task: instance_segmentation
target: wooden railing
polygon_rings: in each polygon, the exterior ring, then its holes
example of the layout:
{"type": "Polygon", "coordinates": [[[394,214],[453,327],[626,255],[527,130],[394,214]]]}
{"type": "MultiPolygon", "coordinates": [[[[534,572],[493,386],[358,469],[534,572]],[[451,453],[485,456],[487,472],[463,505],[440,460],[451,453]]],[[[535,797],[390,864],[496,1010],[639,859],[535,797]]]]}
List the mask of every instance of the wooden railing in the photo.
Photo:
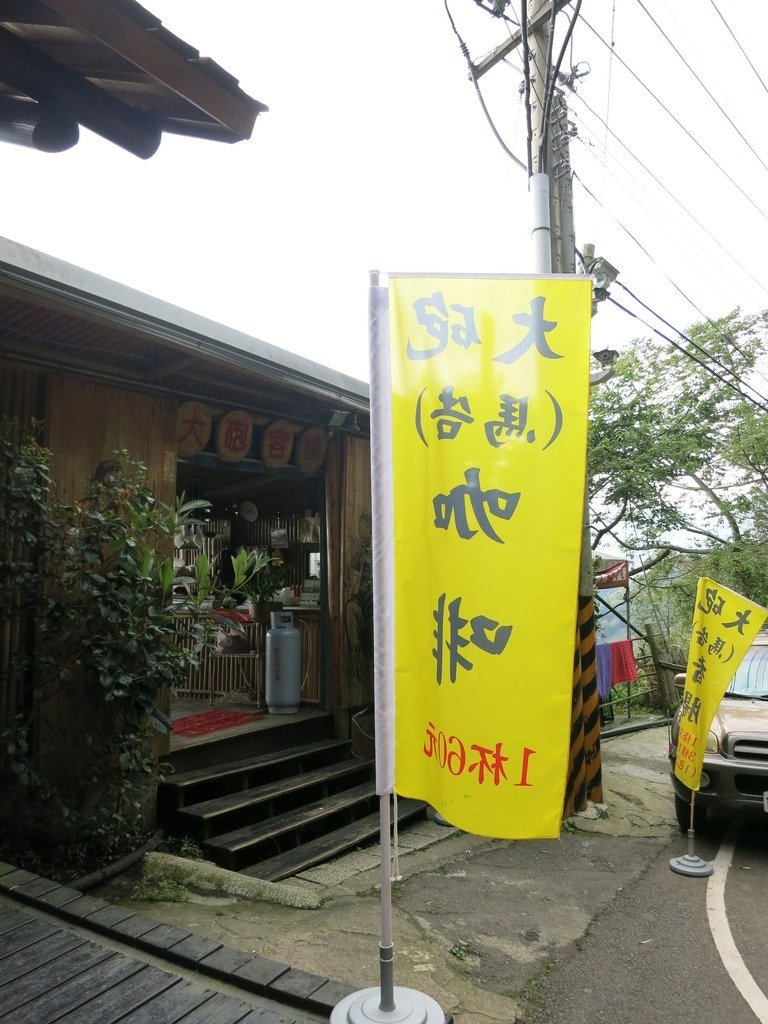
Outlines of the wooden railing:
{"type": "MultiPolygon", "coordinates": [[[[180,697],[214,700],[263,701],[265,696],[266,634],[269,627],[268,616],[244,625],[244,635],[250,655],[202,652],[199,668],[189,668],[186,678],[177,690],[180,697]]],[[[321,704],[321,652],[320,611],[315,609],[294,611],[294,624],[299,628],[301,639],[301,703],[321,704]]],[[[187,647],[192,645],[191,639],[183,637],[184,616],[180,615],[177,621],[180,634],[179,643],[187,647]]]]}

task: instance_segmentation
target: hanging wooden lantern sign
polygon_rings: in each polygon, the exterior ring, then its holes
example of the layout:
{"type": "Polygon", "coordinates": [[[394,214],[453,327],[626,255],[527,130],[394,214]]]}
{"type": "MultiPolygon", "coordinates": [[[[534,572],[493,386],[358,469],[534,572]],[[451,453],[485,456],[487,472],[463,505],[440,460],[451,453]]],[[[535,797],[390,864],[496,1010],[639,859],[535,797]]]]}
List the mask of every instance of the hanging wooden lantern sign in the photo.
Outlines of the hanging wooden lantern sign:
{"type": "Polygon", "coordinates": [[[245,459],[250,450],[253,437],[253,420],[249,413],[241,410],[234,410],[225,414],[218,422],[216,432],[216,450],[220,459],[227,462],[236,462],[245,459]]]}
{"type": "Polygon", "coordinates": [[[210,438],[212,426],[212,418],[210,410],[200,403],[195,401],[187,401],[180,406],[177,413],[177,454],[182,455],[190,455],[200,453],[206,446],[210,438]]]}
{"type": "Polygon", "coordinates": [[[312,472],[318,470],[323,464],[327,452],[328,438],[326,431],[318,425],[303,431],[297,439],[294,460],[296,467],[305,472],[312,472]]]}
{"type": "Polygon", "coordinates": [[[294,431],[293,425],[284,420],[276,420],[266,427],[261,438],[260,457],[263,463],[270,468],[280,468],[286,465],[290,459],[293,447],[294,431]]]}

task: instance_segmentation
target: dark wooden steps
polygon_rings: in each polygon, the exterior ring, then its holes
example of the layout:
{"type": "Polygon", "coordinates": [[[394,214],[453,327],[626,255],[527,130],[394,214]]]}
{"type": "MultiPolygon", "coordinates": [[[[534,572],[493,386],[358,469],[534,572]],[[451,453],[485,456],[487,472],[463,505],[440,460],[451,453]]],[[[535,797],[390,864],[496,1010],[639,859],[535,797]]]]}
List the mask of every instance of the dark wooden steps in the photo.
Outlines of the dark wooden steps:
{"type": "MultiPolygon", "coordinates": [[[[293,745],[288,738],[285,746],[224,763],[193,768],[167,777],[159,791],[160,823],[167,833],[201,842],[206,856],[221,866],[271,880],[278,880],[334,857],[377,836],[379,823],[373,761],[354,758],[350,741],[329,739],[321,733],[314,742],[293,745]]],[[[425,812],[423,802],[400,800],[400,821],[425,812]]]]}
{"type": "Polygon", "coordinates": [[[204,841],[204,849],[214,852],[225,862],[225,866],[237,870],[249,865],[259,858],[259,847],[284,840],[288,849],[298,845],[302,832],[318,831],[318,826],[325,819],[337,819],[341,815],[359,817],[369,812],[375,795],[375,783],[371,781],[324,799],[273,817],[267,820],[204,841]]]}
{"type": "Polygon", "coordinates": [[[209,838],[212,829],[225,828],[229,831],[235,827],[236,821],[247,815],[253,822],[265,819],[273,814],[275,805],[292,796],[301,797],[304,803],[309,799],[328,796],[354,781],[367,781],[373,774],[374,762],[353,759],[343,761],[228,795],[211,799],[180,808],[176,813],[176,822],[194,838],[209,838]]]}
{"type": "Polygon", "coordinates": [[[215,766],[196,769],[168,776],[160,786],[161,813],[165,816],[178,809],[221,793],[230,793],[250,787],[257,778],[264,780],[265,773],[272,779],[337,761],[339,757],[350,753],[351,745],[349,741],[335,740],[322,740],[317,742],[255,756],[215,766]]]}
{"type": "MultiPolygon", "coordinates": [[[[380,817],[378,811],[334,831],[286,852],[242,869],[241,873],[264,880],[279,881],[324,862],[378,836],[380,827],[380,817]]],[[[402,824],[412,819],[423,815],[426,806],[422,801],[400,798],[398,802],[398,823],[402,824]]]]}

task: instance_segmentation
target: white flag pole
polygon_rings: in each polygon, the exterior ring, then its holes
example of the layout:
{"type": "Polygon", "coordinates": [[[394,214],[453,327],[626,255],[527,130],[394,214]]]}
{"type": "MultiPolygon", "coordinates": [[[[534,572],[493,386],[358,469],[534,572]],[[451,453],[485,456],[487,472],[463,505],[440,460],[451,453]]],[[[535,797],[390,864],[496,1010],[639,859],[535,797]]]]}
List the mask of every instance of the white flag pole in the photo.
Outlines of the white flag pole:
{"type": "Polygon", "coordinates": [[[352,993],[335,1006],[330,1016],[330,1024],[447,1024],[450,1019],[433,998],[412,989],[394,986],[394,945],[392,935],[391,842],[391,797],[394,792],[394,651],[395,629],[394,604],[394,560],[389,338],[387,290],[379,286],[379,272],[370,271],[369,314],[371,420],[371,470],[373,549],[374,671],[376,760],[376,791],[379,796],[380,824],[380,865],[381,899],[379,957],[380,986],[352,993]]]}

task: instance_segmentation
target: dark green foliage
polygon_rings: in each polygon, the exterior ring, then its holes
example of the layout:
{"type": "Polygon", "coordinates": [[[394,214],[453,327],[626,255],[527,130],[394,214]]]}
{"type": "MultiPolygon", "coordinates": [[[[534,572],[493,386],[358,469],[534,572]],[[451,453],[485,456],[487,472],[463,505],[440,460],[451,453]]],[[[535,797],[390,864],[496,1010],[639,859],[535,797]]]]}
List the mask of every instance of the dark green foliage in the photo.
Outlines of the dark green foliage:
{"type": "Polygon", "coordinates": [[[5,716],[0,722],[0,777],[4,798],[1,808],[5,839],[34,856],[35,846],[88,844],[116,854],[144,831],[142,800],[159,775],[151,747],[152,734],[168,730],[170,722],[154,704],[163,688],[174,688],[211,640],[216,623],[195,613],[199,604],[192,600],[185,634],[194,641],[189,647],[178,644],[176,611],[171,602],[174,574],[171,555],[173,535],[196,510],[195,502],[174,510],[159,504],[146,484],[145,468],[122,452],[101,467],[80,502],[70,506],[56,500],[48,471],[49,453],[15,426],[7,424],[0,434],[0,624],[11,641],[3,650],[2,677],[5,716]]]}
{"type": "Polygon", "coordinates": [[[768,382],[761,374],[761,359],[765,354],[768,314],[743,317],[738,310],[718,322],[695,325],[688,333],[695,346],[680,339],[680,345],[698,360],[709,363],[715,374],[659,340],[638,339],[617,364],[615,378],[592,390],[589,463],[592,522],[596,548],[611,539],[626,551],[638,579],[652,583],[666,614],[689,630],[697,577],[710,576],[762,604],[768,604],[768,426],[766,415],[736,391],[756,397],[748,384],[768,396],[768,382]]]}

